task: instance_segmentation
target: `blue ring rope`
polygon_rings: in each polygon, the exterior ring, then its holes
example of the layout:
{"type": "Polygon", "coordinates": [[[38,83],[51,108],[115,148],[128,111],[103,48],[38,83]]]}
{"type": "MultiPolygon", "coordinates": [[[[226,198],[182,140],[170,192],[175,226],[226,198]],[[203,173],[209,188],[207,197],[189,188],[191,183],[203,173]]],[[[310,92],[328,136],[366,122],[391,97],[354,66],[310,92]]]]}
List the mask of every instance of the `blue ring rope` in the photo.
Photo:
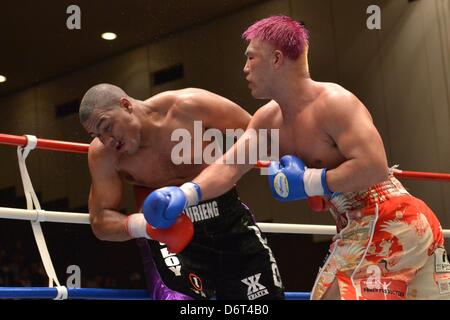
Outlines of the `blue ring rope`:
{"type": "MultiPolygon", "coordinates": [[[[147,290],[123,289],[82,288],[68,288],[68,299],[84,299],[107,300],[148,300],[151,299],[147,290]]],[[[0,299],[54,299],[57,295],[57,289],[48,287],[0,287],[0,299]]],[[[285,296],[286,300],[309,300],[310,296],[310,292],[285,292],[285,296]]]]}

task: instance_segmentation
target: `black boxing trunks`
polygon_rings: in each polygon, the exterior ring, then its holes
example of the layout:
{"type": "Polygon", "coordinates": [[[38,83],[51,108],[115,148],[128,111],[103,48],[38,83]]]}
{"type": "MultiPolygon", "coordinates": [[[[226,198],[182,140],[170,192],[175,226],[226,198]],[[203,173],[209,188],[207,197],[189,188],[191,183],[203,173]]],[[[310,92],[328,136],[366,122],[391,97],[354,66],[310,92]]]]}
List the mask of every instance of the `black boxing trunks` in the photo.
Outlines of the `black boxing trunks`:
{"type": "Polygon", "coordinates": [[[150,245],[154,260],[163,282],[171,289],[197,299],[209,299],[213,298],[231,300],[284,299],[284,290],[278,270],[277,264],[264,236],[256,225],[253,217],[248,208],[241,202],[234,188],[218,198],[202,202],[185,210],[194,225],[194,236],[192,241],[181,253],[175,254],[168,251],[166,245],[156,241],[148,240],[150,245]]]}

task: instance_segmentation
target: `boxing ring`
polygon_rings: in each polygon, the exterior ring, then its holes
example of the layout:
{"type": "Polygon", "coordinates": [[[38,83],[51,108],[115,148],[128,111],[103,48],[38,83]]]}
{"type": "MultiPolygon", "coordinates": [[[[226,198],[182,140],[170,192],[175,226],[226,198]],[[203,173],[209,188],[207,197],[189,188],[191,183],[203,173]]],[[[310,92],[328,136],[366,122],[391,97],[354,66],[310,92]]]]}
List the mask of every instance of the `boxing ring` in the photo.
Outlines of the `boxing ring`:
{"type": "MultiPolygon", "coordinates": [[[[66,223],[75,224],[89,224],[89,215],[85,213],[47,211],[42,209],[31,182],[25,162],[26,158],[33,149],[42,149],[66,152],[81,153],[88,153],[89,144],[87,144],[37,138],[30,135],[21,136],[4,134],[0,134],[0,144],[17,146],[17,152],[21,177],[27,205],[27,209],[0,207],[0,218],[30,221],[44,268],[49,279],[49,287],[0,287],[0,299],[53,299],[57,300],[72,299],[117,300],[149,300],[150,296],[147,290],[123,289],[81,288],[68,288],[60,283],[55,272],[40,224],[42,222],[66,223]]],[[[272,223],[257,223],[261,230],[266,233],[312,234],[319,235],[333,235],[337,232],[335,225],[316,225],[272,223]]],[[[450,181],[450,174],[425,172],[405,171],[395,169],[394,174],[397,178],[442,181],[450,181]]],[[[285,292],[285,299],[290,300],[307,300],[310,296],[310,292],[285,292]]],[[[443,230],[444,237],[450,238],[450,230],[443,230]]],[[[267,163],[260,162],[257,167],[265,167],[267,163]]]]}

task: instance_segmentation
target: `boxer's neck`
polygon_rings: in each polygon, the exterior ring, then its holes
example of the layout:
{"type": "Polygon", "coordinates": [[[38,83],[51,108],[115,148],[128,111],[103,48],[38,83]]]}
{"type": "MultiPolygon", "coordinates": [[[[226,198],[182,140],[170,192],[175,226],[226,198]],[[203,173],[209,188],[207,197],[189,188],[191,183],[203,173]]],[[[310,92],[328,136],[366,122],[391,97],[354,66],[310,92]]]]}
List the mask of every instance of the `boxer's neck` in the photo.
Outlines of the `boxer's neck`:
{"type": "Polygon", "coordinates": [[[292,114],[300,111],[310,103],[310,102],[315,100],[321,91],[321,87],[314,81],[308,77],[300,77],[295,80],[287,78],[283,81],[284,85],[274,92],[273,98],[280,106],[283,116],[292,114]]]}
{"type": "Polygon", "coordinates": [[[141,146],[153,145],[154,139],[159,135],[155,134],[160,130],[159,120],[161,116],[160,111],[151,104],[146,101],[138,101],[137,106],[136,115],[140,121],[141,125],[142,125],[141,130],[141,146]]]}

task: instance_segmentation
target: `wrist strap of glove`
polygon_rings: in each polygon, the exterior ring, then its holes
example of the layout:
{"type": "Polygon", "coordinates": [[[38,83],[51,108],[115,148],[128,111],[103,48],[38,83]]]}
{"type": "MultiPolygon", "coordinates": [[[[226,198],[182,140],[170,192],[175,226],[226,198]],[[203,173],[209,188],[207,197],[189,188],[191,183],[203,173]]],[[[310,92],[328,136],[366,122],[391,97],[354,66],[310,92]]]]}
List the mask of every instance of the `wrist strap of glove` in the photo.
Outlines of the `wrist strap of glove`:
{"type": "Polygon", "coordinates": [[[201,190],[198,184],[191,182],[187,182],[180,186],[180,188],[184,193],[186,197],[187,201],[187,207],[189,207],[197,204],[201,201],[202,195],[201,190]]]}
{"type": "Polygon", "coordinates": [[[127,217],[125,223],[125,228],[128,234],[133,238],[144,238],[151,239],[151,238],[147,233],[146,229],[147,225],[147,223],[142,213],[135,213],[137,214],[132,214],[127,217]]]}
{"type": "Polygon", "coordinates": [[[326,178],[326,173],[327,169],[309,169],[309,168],[305,170],[303,178],[305,188],[305,192],[309,197],[316,196],[330,195],[333,193],[329,189],[327,185],[326,178]]]}

